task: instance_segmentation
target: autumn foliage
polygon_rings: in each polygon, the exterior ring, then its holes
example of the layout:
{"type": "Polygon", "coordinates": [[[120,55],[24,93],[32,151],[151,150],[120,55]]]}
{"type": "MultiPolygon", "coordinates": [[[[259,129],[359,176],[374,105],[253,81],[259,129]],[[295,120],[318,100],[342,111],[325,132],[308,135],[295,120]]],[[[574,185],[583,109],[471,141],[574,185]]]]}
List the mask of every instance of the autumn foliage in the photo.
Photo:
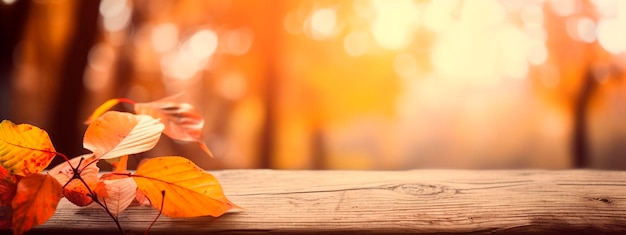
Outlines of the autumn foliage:
{"type": "Polygon", "coordinates": [[[53,215],[60,200],[64,197],[78,206],[85,206],[95,203],[102,207],[116,223],[121,233],[125,233],[116,218],[135,200],[141,205],[152,206],[165,216],[176,217],[219,216],[229,210],[238,207],[226,198],[217,179],[186,158],[178,156],[166,156],[149,159],[140,164],[134,173],[126,171],[127,156],[151,150],[157,143],[162,133],[175,140],[196,142],[208,155],[212,156],[204,141],[202,134],[203,119],[191,104],[177,102],[169,98],[163,100],[147,103],[136,103],[127,99],[113,99],[106,102],[97,109],[86,122],[88,126],[83,139],[83,147],[91,152],[71,159],[55,150],[47,133],[40,128],[27,124],[17,125],[6,119],[0,125],[0,229],[12,229],[14,234],[21,234],[36,226],[44,223],[53,215]],[[96,163],[104,159],[115,160],[114,171],[101,175],[96,163]],[[134,104],[136,114],[126,112],[106,111],[121,102],[134,104]],[[44,172],[55,156],[62,156],[67,161],[44,172]]]}

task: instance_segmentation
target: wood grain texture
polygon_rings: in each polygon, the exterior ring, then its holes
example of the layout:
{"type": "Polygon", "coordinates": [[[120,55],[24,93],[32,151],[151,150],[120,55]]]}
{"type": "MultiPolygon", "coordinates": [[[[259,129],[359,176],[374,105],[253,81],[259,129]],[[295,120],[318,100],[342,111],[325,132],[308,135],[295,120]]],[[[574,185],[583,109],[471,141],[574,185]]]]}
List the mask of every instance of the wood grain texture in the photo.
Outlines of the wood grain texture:
{"type": "MultiPolygon", "coordinates": [[[[546,171],[524,170],[487,171],[443,170],[382,171],[288,171],[266,170],[226,170],[212,172],[220,180],[229,199],[245,209],[228,213],[218,218],[206,217],[187,219],[160,218],[149,234],[268,233],[424,233],[470,233],[481,234],[504,233],[551,233],[626,234],[626,172],[578,170],[574,171],[546,171]]],[[[67,233],[112,234],[118,233],[114,223],[100,207],[78,208],[63,199],[54,217],[43,225],[37,227],[29,234],[67,233]]],[[[132,207],[120,216],[120,223],[128,232],[141,235],[158,213],[154,209],[142,207],[132,207]]]]}

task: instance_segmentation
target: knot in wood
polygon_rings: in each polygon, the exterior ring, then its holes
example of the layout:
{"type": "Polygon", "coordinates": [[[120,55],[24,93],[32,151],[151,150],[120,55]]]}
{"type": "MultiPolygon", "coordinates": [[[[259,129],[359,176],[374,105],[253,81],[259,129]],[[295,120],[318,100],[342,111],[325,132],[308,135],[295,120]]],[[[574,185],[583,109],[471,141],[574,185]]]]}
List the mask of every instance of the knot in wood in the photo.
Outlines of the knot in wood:
{"type": "Polygon", "coordinates": [[[420,184],[414,184],[411,183],[407,184],[389,185],[385,187],[385,189],[404,194],[413,195],[426,195],[447,194],[454,194],[455,190],[447,187],[438,185],[420,184]]]}

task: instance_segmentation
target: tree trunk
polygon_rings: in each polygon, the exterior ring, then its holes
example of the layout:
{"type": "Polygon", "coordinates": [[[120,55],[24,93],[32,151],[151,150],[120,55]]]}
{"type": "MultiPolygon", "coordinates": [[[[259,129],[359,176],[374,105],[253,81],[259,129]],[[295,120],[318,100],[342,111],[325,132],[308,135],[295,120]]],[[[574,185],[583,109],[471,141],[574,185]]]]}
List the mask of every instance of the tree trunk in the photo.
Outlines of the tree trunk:
{"type": "Polygon", "coordinates": [[[75,156],[85,151],[82,148],[82,134],[85,128],[81,126],[82,121],[78,115],[82,100],[86,93],[83,83],[84,72],[88,61],[88,55],[97,37],[99,31],[98,23],[100,1],[96,0],[92,1],[78,1],[79,6],[75,9],[75,25],[73,34],[70,38],[60,74],[60,83],[56,101],[51,116],[53,121],[52,128],[49,132],[57,150],[66,154],[70,157],[75,156]]]}
{"type": "Polygon", "coordinates": [[[590,66],[585,73],[582,88],[574,103],[573,112],[573,124],[571,148],[573,159],[574,168],[586,168],[590,166],[589,147],[589,140],[587,127],[588,125],[588,117],[589,105],[594,91],[597,85],[595,80],[592,66],[590,66]]]}

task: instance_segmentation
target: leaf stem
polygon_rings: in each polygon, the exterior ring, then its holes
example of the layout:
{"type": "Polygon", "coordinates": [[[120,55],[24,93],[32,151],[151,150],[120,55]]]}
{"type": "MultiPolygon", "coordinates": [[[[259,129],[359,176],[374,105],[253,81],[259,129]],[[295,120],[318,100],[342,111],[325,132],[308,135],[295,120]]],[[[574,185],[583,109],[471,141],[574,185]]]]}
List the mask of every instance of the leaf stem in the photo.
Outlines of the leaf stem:
{"type": "Polygon", "coordinates": [[[117,98],[119,102],[126,103],[134,105],[136,102],[128,98],[117,98]]]}
{"type": "Polygon", "coordinates": [[[126,234],[121,226],[117,217],[116,217],[111,213],[106,205],[100,202],[95,194],[91,194],[93,201],[103,208],[107,213],[114,221],[121,235],[125,235],[126,234]]]}
{"type": "Polygon", "coordinates": [[[148,235],[148,234],[150,230],[156,222],[161,215],[163,210],[165,194],[167,192],[164,190],[161,191],[162,197],[161,206],[158,214],[147,229],[146,230],[144,234],[144,235],[148,235]]]}
{"type": "MultiPolygon", "coordinates": [[[[102,202],[100,202],[97,196],[89,186],[80,175],[80,171],[76,168],[75,170],[74,168],[74,177],[72,178],[75,178],[81,181],[83,185],[87,188],[88,192],[88,196],[90,196],[95,203],[102,207],[113,220],[115,222],[118,229],[121,235],[124,235],[125,233],[119,222],[118,218],[112,214],[106,205],[106,201],[104,205],[102,202]]],[[[82,163],[82,158],[81,161],[82,163]]]]}

